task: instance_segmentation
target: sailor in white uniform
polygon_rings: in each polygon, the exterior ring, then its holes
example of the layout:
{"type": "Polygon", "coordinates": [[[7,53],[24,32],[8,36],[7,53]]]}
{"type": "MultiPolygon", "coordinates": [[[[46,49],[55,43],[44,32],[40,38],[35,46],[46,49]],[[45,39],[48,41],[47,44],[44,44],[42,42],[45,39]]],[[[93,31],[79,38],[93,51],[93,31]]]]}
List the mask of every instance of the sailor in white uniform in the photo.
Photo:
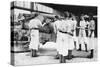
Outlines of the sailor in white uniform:
{"type": "Polygon", "coordinates": [[[79,38],[78,42],[79,40],[79,50],[78,48],[79,51],[84,50],[87,52],[87,50],[88,38],[87,40],[85,29],[87,25],[87,23],[84,18],[83,15],[81,18],[80,25],[79,38]]]}
{"type": "Polygon", "coordinates": [[[60,63],[65,63],[66,61],[65,60],[65,56],[68,55],[68,51],[67,47],[69,46],[66,45],[67,41],[66,30],[66,28],[67,30],[66,25],[64,20],[58,20],[54,23],[55,25],[56,30],[55,28],[57,35],[57,39],[56,40],[57,46],[56,47],[58,48],[56,48],[59,55],[60,63]]]}
{"type": "Polygon", "coordinates": [[[67,37],[66,40],[67,49],[68,53],[67,56],[65,56],[66,59],[71,60],[74,56],[72,54],[72,50],[74,49],[74,45],[73,34],[74,36],[73,32],[75,28],[74,27],[74,23],[72,19],[72,17],[69,17],[68,19],[67,17],[65,21],[67,22],[65,22],[67,27],[66,30],[67,28],[66,32],[67,30],[66,37],[67,37]]]}
{"type": "Polygon", "coordinates": [[[58,45],[59,47],[58,41],[59,43],[59,33],[58,29],[61,23],[61,22],[58,16],[55,16],[55,22],[53,23],[54,31],[55,35],[56,33],[56,42],[57,46],[56,44],[57,55],[56,55],[55,59],[59,59],[59,49],[58,45]]]}
{"type": "Polygon", "coordinates": [[[87,45],[87,49],[90,50],[90,55],[87,56],[87,58],[93,58],[94,54],[94,50],[95,46],[94,47],[95,43],[94,40],[94,36],[95,24],[95,20],[94,22],[93,18],[90,19],[89,28],[90,31],[89,38],[90,36],[89,40],[89,44],[87,45]]]}
{"type": "Polygon", "coordinates": [[[32,56],[33,57],[37,57],[37,53],[39,44],[39,28],[41,28],[43,26],[42,23],[44,19],[43,16],[39,15],[35,17],[36,18],[31,19],[28,25],[29,25],[30,32],[30,36],[31,38],[29,48],[31,48],[32,56]]]}
{"type": "Polygon", "coordinates": [[[95,21],[92,19],[91,18],[89,25],[89,31],[90,29],[89,37],[94,37],[94,33],[95,27],[95,21]]]}
{"type": "Polygon", "coordinates": [[[75,47],[73,48],[78,49],[79,47],[78,42],[78,38],[76,36],[76,32],[77,22],[75,17],[72,17],[73,27],[73,35],[74,45],[75,47]]]}

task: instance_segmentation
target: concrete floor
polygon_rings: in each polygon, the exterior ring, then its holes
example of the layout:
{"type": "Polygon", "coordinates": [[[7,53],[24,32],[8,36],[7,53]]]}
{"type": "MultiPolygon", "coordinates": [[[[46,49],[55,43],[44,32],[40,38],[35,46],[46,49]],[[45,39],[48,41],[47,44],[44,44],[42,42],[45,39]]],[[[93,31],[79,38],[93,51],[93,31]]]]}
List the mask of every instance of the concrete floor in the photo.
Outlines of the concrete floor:
{"type": "MultiPolygon", "coordinates": [[[[15,63],[13,63],[17,66],[24,65],[31,65],[44,64],[55,64],[59,63],[59,60],[57,59],[55,59],[55,57],[57,53],[55,49],[54,50],[53,46],[49,45],[45,45],[47,46],[44,46],[40,48],[38,53],[39,57],[31,57],[30,52],[18,53],[11,53],[14,54],[14,59],[13,59],[15,63]]],[[[86,58],[79,58],[81,57],[74,58],[71,60],[66,60],[66,63],[71,63],[84,62],[96,61],[97,59],[97,40],[98,39],[94,38],[94,41],[96,45],[95,44],[94,58],[90,59],[86,58]]],[[[73,55],[76,56],[85,56],[89,55],[89,52],[79,51],[73,50],[73,55]]]]}

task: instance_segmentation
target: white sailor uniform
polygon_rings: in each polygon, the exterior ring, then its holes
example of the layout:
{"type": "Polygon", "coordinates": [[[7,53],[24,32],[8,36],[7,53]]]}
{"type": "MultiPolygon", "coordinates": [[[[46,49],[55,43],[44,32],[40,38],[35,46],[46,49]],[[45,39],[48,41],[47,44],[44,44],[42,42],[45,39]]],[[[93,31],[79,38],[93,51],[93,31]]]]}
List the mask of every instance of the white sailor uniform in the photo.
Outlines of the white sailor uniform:
{"type": "Polygon", "coordinates": [[[28,23],[30,30],[30,35],[31,39],[29,47],[33,49],[38,50],[39,42],[39,29],[38,31],[39,26],[42,26],[42,24],[40,20],[38,19],[32,19],[31,21],[30,19],[29,25],[28,23]]]}

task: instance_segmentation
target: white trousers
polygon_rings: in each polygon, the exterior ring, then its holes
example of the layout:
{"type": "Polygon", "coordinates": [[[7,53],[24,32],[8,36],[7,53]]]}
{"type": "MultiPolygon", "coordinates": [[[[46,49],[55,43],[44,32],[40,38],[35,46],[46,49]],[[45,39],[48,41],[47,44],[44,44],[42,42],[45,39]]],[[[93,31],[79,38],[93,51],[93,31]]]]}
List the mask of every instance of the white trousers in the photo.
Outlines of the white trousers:
{"type": "Polygon", "coordinates": [[[68,38],[67,37],[68,42],[67,40],[68,48],[69,50],[73,50],[74,48],[74,43],[73,36],[72,36],[68,34],[66,34],[68,38]]]}
{"type": "Polygon", "coordinates": [[[76,42],[76,46],[74,46],[74,48],[79,49],[78,37],[74,36],[73,37],[73,41],[76,42]]]}
{"type": "Polygon", "coordinates": [[[89,44],[88,38],[86,36],[85,28],[84,30],[80,29],[79,34],[78,43],[82,45],[81,46],[82,50],[85,50],[85,44],[89,45],[87,44],[89,44]]]}
{"type": "Polygon", "coordinates": [[[88,43],[87,48],[88,50],[95,49],[95,42],[94,33],[95,35],[94,31],[88,30],[89,34],[89,36],[92,35],[90,36],[92,37],[88,38],[88,43]]]}
{"type": "Polygon", "coordinates": [[[35,29],[31,30],[31,35],[30,33],[31,39],[30,43],[29,48],[33,49],[38,50],[39,42],[39,31],[37,30],[33,30],[35,29]]]}
{"type": "Polygon", "coordinates": [[[90,38],[89,39],[89,45],[88,43],[87,48],[88,50],[95,49],[95,42],[94,37],[90,38]]]}
{"type": "Polygon", "coordinates": [[[72,36],[69,35],[64,33],[58,32],[57,35],[57,42],[56,40],[57,44],[57,49],[58,53],[63,55],[64,56],[68,55],[68,50],[70,50],[74,49],[74,44],[72,36]]]}

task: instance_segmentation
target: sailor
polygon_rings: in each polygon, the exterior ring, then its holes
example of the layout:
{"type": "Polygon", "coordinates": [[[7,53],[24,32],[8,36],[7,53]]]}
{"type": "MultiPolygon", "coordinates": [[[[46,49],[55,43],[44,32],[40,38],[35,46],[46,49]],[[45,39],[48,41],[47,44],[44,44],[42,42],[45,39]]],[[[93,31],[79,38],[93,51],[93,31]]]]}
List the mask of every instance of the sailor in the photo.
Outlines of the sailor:
{"type": "Polygon", "coordinates": [[[55,18],[55,20],[53,24],[54,32],[56,36],[56,43],[57,45],[56,46],[57,54],[55,58],[55,59],[59,59],[59,49],[58,45],[59,45],[58,43],[59,39],[59,33],[58,29],[61,23],[59,16],[55,16],[54,20],[55,18]]]}
{"type": "Polygon", "coordinates": [[[31,48],[31,56],[33,57],[37,57],[38,55],[37,54],[39,43],[39,28],[41,28],[43,26],[42,23],[44,19],[45,18],[41,15],[37,15],[36,13],[36,16],[30,20],[29,25],[28,23],[30,31],[30,36],[31,38],[29,48],[31,48]]]}
{"type": "Polygon", "coordinates": [[[66,42],[67,42],[66,37],[67,37],[66,34],[66,28],[67,30],[65,23],[65,21],[60,19],[55,22],[54,23],[56,30],[55,28],[57,35],[56,41],[57,45],[56,47],[58,48],[56,48],[59,55],[60,63],[65,63],[66,62],[65,57],[68,53],[67,50],[68,52],[66,42]]]}
{"type": "Polygon", "coordinates": [[[93,17],[92,19],[91,17],[89,26],[90,32],[89,37],[94,37],[94,36],[95,32],[94,34],[95,28],[95,20],[94,22],[93,17]]]}
{"type": "Polygon", "coordinates": [[[89,43],[87,47],[89,47],[86,49],[90,50],[90,55],[87,56],[87,58],[93,58],[94,54],[93,55],[94,51],[94,46],[95,48],[94,44],[95,45],[94,39],[94,35],[95,25],[95,20],[94,22],[93,18],[90,19],[89,27],[90,33],[89,38],[90,36],[89,41],[89,43]]]}
{"type": "Polygon", "coordinates": [[[83,16],[81,16],[80,25],[79,38],[79,50],[78,48],[79,51],[84,50],[87,52],[87,47],[88,41],[86,35],[85,29],[86,29],[87,24],[83,16]]]}
{"type": "Polygon", "coordinates": [[[78,38],[76,36],[76,32],[77,22],[75,16],[72,17],[73,27],[73,31],[72,29],[73,34],[74,46],[75,46],[74,49],[78,49],[79,47],[78,42],[78,38]]]}
{"type": "Polygon", "coordinates": [[[67,16],[65,22],[67,27],[66,28],[67,33],[66,34],[66,44],[67,48],[66,46],[67,52],[67,56],[64,57],[69,60],[70,60],[75,56],[72,55],[72,51],[74,48],[74,43],[73,36],[73,32],[75,28],[74,29],[74,24],[72,18],[72,16],[69,16],[68,18],[67,16]]]}

